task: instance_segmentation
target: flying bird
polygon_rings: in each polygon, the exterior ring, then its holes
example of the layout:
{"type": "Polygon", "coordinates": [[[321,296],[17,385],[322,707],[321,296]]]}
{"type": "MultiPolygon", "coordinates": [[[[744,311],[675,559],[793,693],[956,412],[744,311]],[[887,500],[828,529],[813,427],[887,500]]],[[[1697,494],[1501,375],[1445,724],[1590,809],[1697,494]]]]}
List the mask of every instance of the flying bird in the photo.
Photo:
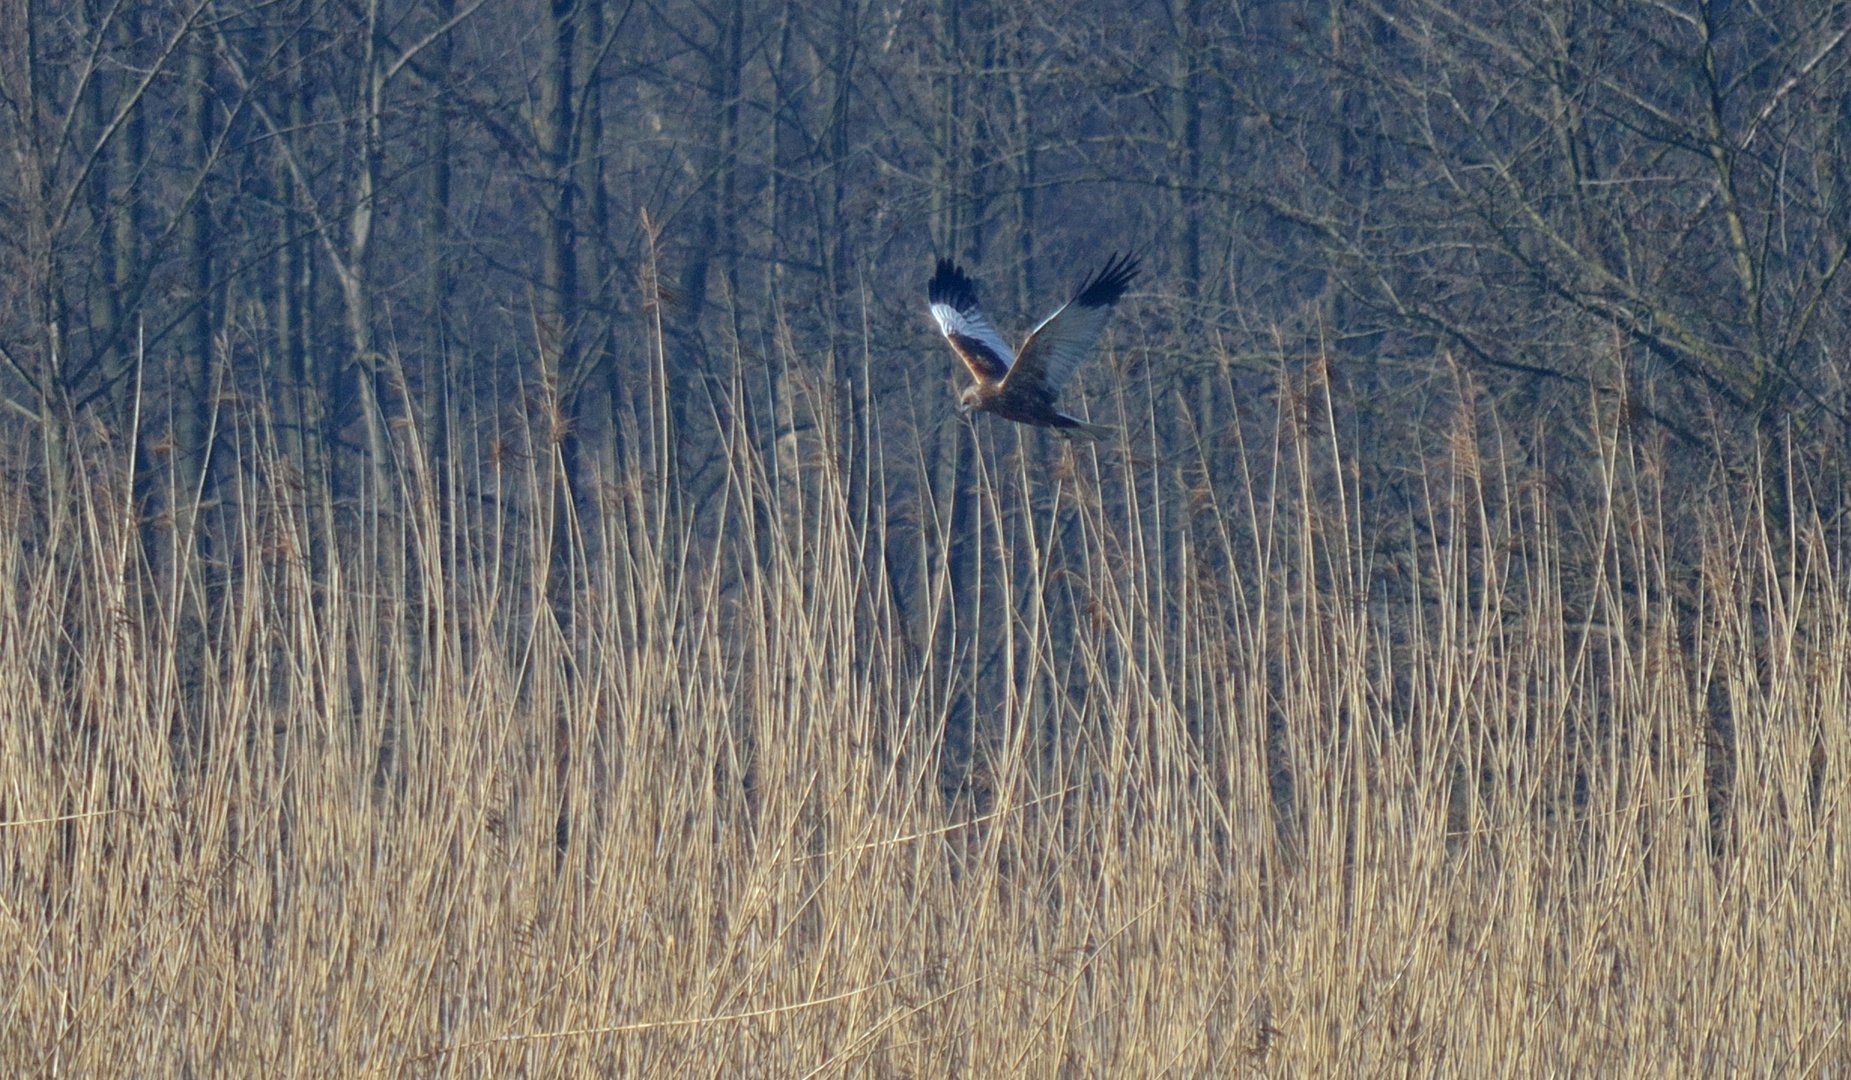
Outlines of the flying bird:
{"type": "Polygon", "coordinates": [[[943,336],[976,379],[960,396],[959,412],[986,411],[1015,422],[1051,428],[1067,438],[1105,439],[1115,433],[1113,428],[1087,423],[1054,408],[1055,400],[1079,363],[1084,360],[1139,267],[1137,259],[1114,255],[1101,270],[1084,281],[1071,299],[1040,323],[1025,340],[1019,354],[1013,353],[979,309],[974,283],[952,260],[940,259],[928,287],[929,308],[943,336]]]}

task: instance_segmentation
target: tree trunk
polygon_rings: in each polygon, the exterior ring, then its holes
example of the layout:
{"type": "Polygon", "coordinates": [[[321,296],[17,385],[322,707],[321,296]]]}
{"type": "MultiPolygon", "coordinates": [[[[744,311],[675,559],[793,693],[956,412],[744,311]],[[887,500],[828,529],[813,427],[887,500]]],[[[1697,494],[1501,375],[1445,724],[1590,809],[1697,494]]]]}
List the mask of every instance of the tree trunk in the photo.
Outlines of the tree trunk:
{"type": "MultiPolygon", "coordinates": [[[[211,292],[212,284],[212,209],[203,184],[180,224],[180,248],[184,255],[190,308],[177,339],[171,379],[172,407],[176,425],[174,459],[178,496],[183,505],[172,507],[176,522],[185,522],[178,535],[185,536],[191,524],[187,516],[206,476],[210,459],[209,434],[213,338],[211,292]]],[[[207,168],[212,132],[207,44],[202,41],[189,44],[183,68],[186,91],[181,124],[182,156],[187,172],[198,177],[207,168]]]]}
{"type": "MultiPolygon", "coordinates": [[[[423,223],[425,308],[427,313],[421,369],[423,428],[428,450],[435,460],[443,460],[448,448],[449,367],[448,362],[448,310],[451,285],[449,244],[451,204],[452,107],[450,101],[453,43],[448,34],[432,46],[431,65],[437,72],[441,88],[428,121],[425,135],[428,164],[425,179],[425,214],[423,223]]],[[[454,0],[434,0],[434,17],[447,23],[454,14],[454,0]]]]}
{"type": "Polygon", "coordinates": [[[1201,270],[1199,226],[1194,213],[1194,190],[1199,184],[1201,121],[1201,95],[1196,76],[1196,43],[1200,0],[1170,0],[1174,35],[1169,122],[1173,165],[1171,215],[1173,275],[1186,296],[1198,295],[1201,270]]]}

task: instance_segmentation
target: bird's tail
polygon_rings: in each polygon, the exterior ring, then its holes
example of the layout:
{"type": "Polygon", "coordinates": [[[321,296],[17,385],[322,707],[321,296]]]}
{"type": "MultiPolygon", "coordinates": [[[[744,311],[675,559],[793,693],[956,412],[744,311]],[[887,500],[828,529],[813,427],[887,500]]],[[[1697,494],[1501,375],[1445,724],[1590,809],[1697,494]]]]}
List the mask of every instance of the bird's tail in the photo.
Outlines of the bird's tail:
{"type": "Polygon", "coordinates": [[[1066,438],[1078,440],[1102,441],[1110,439],[1117,434],[1117,429],[1109,426],[1088,423],[1061,413],[1062,419],[1071,423],[1054,428],[1057,433],[1066,438]]]}

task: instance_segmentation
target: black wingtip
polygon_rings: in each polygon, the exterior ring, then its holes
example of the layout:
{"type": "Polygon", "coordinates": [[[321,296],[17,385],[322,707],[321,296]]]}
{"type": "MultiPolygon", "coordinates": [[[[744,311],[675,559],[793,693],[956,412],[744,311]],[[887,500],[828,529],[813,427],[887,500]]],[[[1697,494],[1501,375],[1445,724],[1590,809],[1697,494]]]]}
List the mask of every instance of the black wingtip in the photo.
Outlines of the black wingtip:
{"type": "Polygon", "coordinates": [[[937,261],[936,271],[928,286],[929,303],[946,303],[960,312],[969,310],[977,305],[975,283],[952,260],[942,258],[937,261]]]}
{"type": "Polygon", "coordinates": [[[1084,281],[1075,295],[1073,302],[1085,307],[1101,307],[1113,305],[1123,296],[1129,284],[1139,272],[1141,260],[1128,254],[1121,257],[1115,252],[1101,270],[1084,281]]]}

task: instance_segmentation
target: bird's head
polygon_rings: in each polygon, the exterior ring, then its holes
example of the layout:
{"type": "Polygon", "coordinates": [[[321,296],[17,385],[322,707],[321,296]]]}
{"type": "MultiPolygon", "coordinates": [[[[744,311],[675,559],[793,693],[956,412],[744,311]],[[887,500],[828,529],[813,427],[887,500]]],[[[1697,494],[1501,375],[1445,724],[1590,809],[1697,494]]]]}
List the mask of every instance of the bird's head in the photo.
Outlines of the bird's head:
{"type": "Polygon", "coordinates": [[[979,386],[974,383],[965,387],[961,394],[958,405],[958,410],[961,416],[968,418],[972,411],[978,407],[979,397],[979,386]]]}

